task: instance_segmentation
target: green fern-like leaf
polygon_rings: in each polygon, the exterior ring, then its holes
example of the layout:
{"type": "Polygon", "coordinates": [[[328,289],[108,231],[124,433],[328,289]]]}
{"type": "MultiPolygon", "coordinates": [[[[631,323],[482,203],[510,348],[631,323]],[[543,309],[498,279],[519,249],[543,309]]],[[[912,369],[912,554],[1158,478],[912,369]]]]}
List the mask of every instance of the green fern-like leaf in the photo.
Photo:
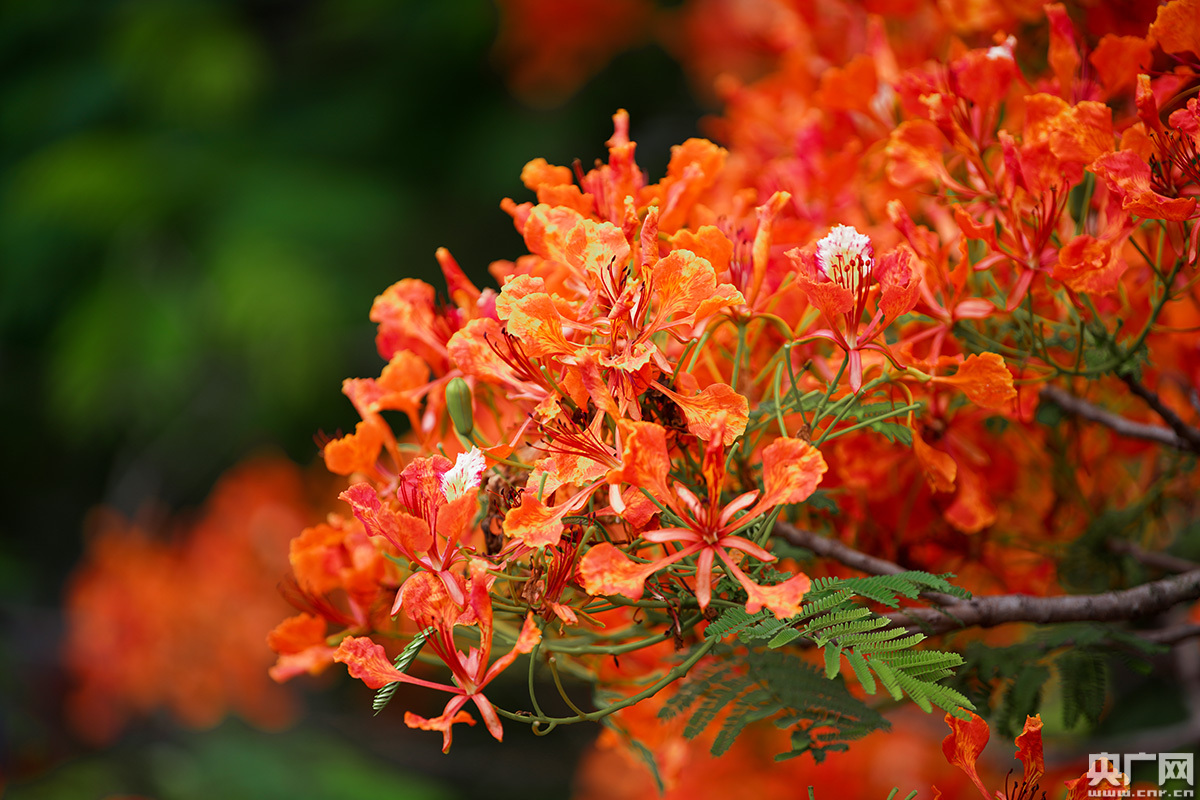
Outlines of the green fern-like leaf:
{"type": "Polygon", "coordinates": [[[636,739],[630,737],[626,737],[628,744],[640,761],[647,766],[655,782],[658,792],[660,796],[665,793],[665,786],[658,768],[658,765],[652,751],[642,742],[636,739]]]}
{"type": "MultiPolygon", "coordinates": [[[[725,748],[741,730],[760,715],[773,716],[805,729],[794,737],[794,748],[821,748],[846,741],[865,707],[831,709],[829,699],[807,684],[804,696],[787,696],[790,687],[795,688],[795,667],[786,675],[770,674],[772,662],[767,656],[786,657],[779,649],[803,639],[823,649],[825,685],[831,685],[840,673],[843,655],[866,692],[875,694],[880,684],[897,701],[906,696],[928,713],[937,705],[958,716],[975,707],[966,694],[942,684],[963,661],[959,655],[932,650],[913,650],[927,638],[921,633],[909,633],[873,611],[865,602],[898,608],[901,598],[911,601],[927,590],[962,596],[967,594],[949,583],[948,576],[912,571],[897,574],[859,578],[822,578],[814,580],[797,617],[781,621],[765,610],[752,615],[739,608],[726,609],[707,630],[708,637],[722,638],[735,634],[747,646],[766,641],[767,651],[750,650],[748,672],[712,672],[681,690],[682,699],[663,710],[664,717],[692,707],[687,733],[694,736],[712,724],[724,709],[730,709],[718,737],[725,748]],[[826,743],[815,731],[815,717],[838,719],[833,729],[843,732],[826,743]],[[755,683],[776,698],[779,707],[768,712],[751,687],[755,683]],[[756,700],[749,706],[745,698],[752,695],[756,700]]],[[[878,727],[874,721],[866,729],[878,727]]]]}
{"type": "Polygon", "coordinates": [[[851,666],[859,682],[868,694],[874,695],[878,689],[874,678],[865,659],[858,653],[851,651],[845,654],[848,662],[851,666]]]}
{"type": "Polygon", "coordinates": [[[724,714],[713,745],[714,755],[724,752],[748,725],[770,718],[782,727],[793,728],[792,749],[785,758],[809,752],[819,761],[826,751],[844,750],[847,742],[889,725],[887,720],[861,701],[849,694],[840,680],[830,680],[796,655],[779,651],[723,648],[713,653],[721,659],[697,670],[668,702],[660,713],[660,718],[670,718],[685,712],[690,714],[684,733],[691,738],[712,725],[724,714]]]}
{"type": "Polygon", "coordinates": [[[1107,670],[1103,655],[1085,650],[1077,650],[1063,654],[1056,662],[1062,685],[1063,705],[1063,720],[1066,728],[1073,728],[1082,717],[1093,725],[1097,724],[1105,702],[1107,689],[1107,670]]]}
{"type": "MultiPolygon", "coordinates": [[[[434,628],[427,628],[417,633],[414,637],[395,659],[393,665],[400,672],[405,672],[419,653],[429,635],[434,632],[434,628]]],[[[378,689],[372,703],[374,714],[378,715],[391,701],[400,685],[398,680],[378,689]]]]}
{"type": "Polygon", "coordinates": [[[1050,677],[1049,667],[1035,663],[1020,672],[1009,684],[1002,695],[1000,705],[997,711],[1001,719],[1020,720],[1037,713],[1045,685],[1050,677]]]}
{"type": "Polygon", "coordinates": [[[724,755],[736,738],[748,725],[768,718],[782,710],[782,707],[767,689],[759,688],[751,691],[739,698],[722,724],[710,750],[714,756],[724,755]]]}
{"type": "Polygon", "coordinates": [[[792,627],[785,627],[769,640],[767,647],[775,649],[789,643],[802,635],[800,630],[792,627]]]}
{"type": "Polygon", "coordinates": [[[670,720],[684,712],[700,699],[713,684],[721,684],[732,675],[732,664],[728,662],[710,662],[691,672],[686,679],[680,682],[678,691],[668,699],[659,713],[659,719],[670,720]]]}
{"type": "Polygon", "coordinates": [[[693,739],[705,730],[722,710],[740,695],[755,685],[753,679],[743,675],[719,685],[711,685],[711,690],[703,698],[696,708],[684,729],[684,736],[689,739],[693,739]]]}
{"type": "Polygon", "coordinates": [[[710,639],[715,638],[720,639],[763,621],[774,618],[769,610],[763,609],[752,615],[747,613],[744,608],[738,607],[724,609],[717,619],[708,626],[705,631],[705,637],[710,639]]]}
{"type": "Polygon", "coordinates": [[[914,646],[925,638],[923,634],[906,634],[905,630],[900,628],[885,628],[881,630],[872,630],[844,635],[839,638],[839,644],[844,647],[853,647],[857,650],[865,652],[879,652],[887,650],[906,649],[914,646]]]}
{"type": "Polygon", "coordinates": [[[986,709],[989,701],[993,704],[988,721],[998,734],[1011,737],[1021,730],[1026,716],[1037,713],[1052,675],[1059,674],[1063,695],[1063,717],[1075,725],[1082,719],[1094,720],[1101,714],[1107,687],[1107,663],[1113,659],[1135,666],[1146,663],[1145,659],[1167,649],[1134,634],[1097,623],[1078,623],[1037,628],[1024,642],[1003,647],[988,647],[977,641],[968,645],[963,653],[965,660],[947,683],[986,709]]]}

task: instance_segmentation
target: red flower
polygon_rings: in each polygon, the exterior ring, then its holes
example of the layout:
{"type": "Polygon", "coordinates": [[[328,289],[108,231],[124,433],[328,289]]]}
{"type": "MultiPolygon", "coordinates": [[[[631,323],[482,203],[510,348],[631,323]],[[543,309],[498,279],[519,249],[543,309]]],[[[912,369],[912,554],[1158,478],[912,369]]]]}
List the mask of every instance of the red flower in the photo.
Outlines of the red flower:
{"type": "Polygon", "coordinates": [[[820,310],[830,328],[807,334],[812,337],[828,339],[846,351],[849,357],[851,389],[856,393],[862,385],[861,350],[875,350],[895,361],[886,345],[875,341],[883,332],[886,325],[912,309],[918,299],[919,281],[910,264],[910,253],[906,250],[892,250],[876,262],[871,239],[850,226],[838,225],[819,241],[810,254],[796,248],[787,253],[797,267],[797,281],[813,305],[820,310]],[[879,286],[876,310],[865,328],[860,326],[874,289],[879,286]]]}
{"type": "Polygon", "coordinates": [[[663,528],[643,533],[643,540],[661,544],[673,542],[683,545],[677,551],[647,564],[633,562],[618,547],[605,543],[593,547],[580,562],[579,573],[584,586],[590,594],[620,594],[639,600],[645,578],[688,556],[697,555],[695,594],[701,609],[708,608],[712,594],[712,567],[717,559],[747,592],[747,610],[753,614],[765,606],[782,619],[796,614],[811,582],[802,573],[777,586],[762,586],[752,581],[739,567],[730,550],[736,550],[767,562],[776,560],[772,554],[736,533],[777,505],[801,502],[813,493],[827,467],[819,451],[799,439],[780,438],[767,447],[762,454],[764,491],[745,492],[723,506],[719,499],[725,476],[725,450],[721,433],[723,418],[715,435],[709,439],[702,468],[708,493],[704,501],[683,485],[676,482],[671,493],[662,477],[670,469],[663,429],[653,423],[621,424],[625,447],[624,465],[618,477],[648,489],[682,521],[683,527],[663,528]]]}
{"type": "Polygon", "coordinates": [[[472,565],[465,606],[456,603],[447,590],[444,581],[428,572],[415,573],[401,588],[401,604],[408,616],[424,628],[434,629],[425,644],[450,668],[453,684],[442,684],[414,677],[393,667],[382,646],[365,637],[350,637],[342,641],[333,659],[347,664],[350,674],[376,690],[396,681],[449,692],[453,695],[440,716],[429,720],[407,711],[404,722],[411,728],[442,731],[444,752],[448,752],[452,742],[452,726],[457,723],[474,724],[474,719],[462,709],[468,701],[474,702],[491,734],[499,741],[504,737],[498,713],[481,691],[521,654],[527,654],[540,642],[541,634],[532,614],[528,614],[513,650],[489,664],[493,635],[492,607],[488,592],[491,584],[483,561],[474,561],[472,565]],[[479,646],[459,651],[454,639],[454,630],[459,624],[479,627],[479,646]]]}

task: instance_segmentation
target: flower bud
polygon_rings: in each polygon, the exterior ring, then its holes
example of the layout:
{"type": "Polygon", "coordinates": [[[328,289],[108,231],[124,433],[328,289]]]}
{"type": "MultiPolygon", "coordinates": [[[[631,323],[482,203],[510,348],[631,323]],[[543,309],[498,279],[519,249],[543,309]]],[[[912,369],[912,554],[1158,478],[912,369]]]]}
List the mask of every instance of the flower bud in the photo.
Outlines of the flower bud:
{"type": "Polygon", "coordinates": [[[472,391],[468,383],[462,377],[456,377],[447,384],[445,394],[446,408],[458,434],[469,439],[472,434],[474,426],[473,417],[473,398],[472,391]]]}

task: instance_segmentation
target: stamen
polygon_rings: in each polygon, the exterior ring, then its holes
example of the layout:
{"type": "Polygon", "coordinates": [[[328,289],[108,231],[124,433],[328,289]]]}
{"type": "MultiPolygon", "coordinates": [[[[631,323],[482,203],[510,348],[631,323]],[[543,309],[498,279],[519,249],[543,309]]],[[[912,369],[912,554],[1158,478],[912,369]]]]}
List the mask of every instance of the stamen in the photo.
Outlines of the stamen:
{"type": "Polygon", "coordinates": [[[860,233],[853,226],[837,225],[827,235],[816,243],[816,258],[818,269],[831,280],[854,294],[860,306],[865,303],[866,294],[869,288],[874,268],[873,249],[870,238],[860,233]]]}

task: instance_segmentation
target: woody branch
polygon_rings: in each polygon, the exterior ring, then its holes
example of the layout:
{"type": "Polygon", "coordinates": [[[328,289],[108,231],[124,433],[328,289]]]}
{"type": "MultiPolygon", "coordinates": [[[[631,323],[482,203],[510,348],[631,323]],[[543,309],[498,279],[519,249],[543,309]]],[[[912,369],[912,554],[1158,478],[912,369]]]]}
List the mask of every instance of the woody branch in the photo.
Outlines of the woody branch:
{"type": "Polygon", "coordinates": [[[1132,392],[1144,401],[1166,422],[1168,426],[1186,445],[1180,449],[1186,449],[1196,452],[1200,452],[1200,430],[1189,425],[1173,410],[1162,401],[1158,394],[1152,391],[1130,374],[1120,376],[1132,392]]]}
{"type": "MultiPolygon", "coordinates": [[[[1102,425],[1123,436],[1142,439],[1161,443],[1176,449],[1200,452],[1200,439],[1184,437],[1178,428],[1169,428],[1165,426],[1138,422],[1114,413],[1056,387],[1046,385],[1040,392],[1040,396],[1043,401],[1050,401],[1069,413],[1102,425]]],[[[1183,428],[1195,435],[1197,431],[1189,428],[1180,421],[1183,428]]]]}
{"type": "MultiPolygon", "coordinates": [[[[1040,597],[1018,594],[985,596],[964,600],[940,593],[926,593],[922,595],[938,603],[938,607],[905,609],[887,615],[897,624],[929,634],[938,634],[971,627],[987,627],[1018,622],[1045,624],[1088,621],[1107,622],[1125,621],[1158,614],[1180,603],[1200,599],[1200,568],[1133,588],[1090,595],[1040,597]]],[[[903,572],[904,568],[893,562],[868,555],[840,543],[784,522],[776,522],[774,533],[794,545],[806,548],[819,555],[867,573],[881,575],[903,572]]],[[[1200,634],[1200,627],[1189,626],[1183,631],[1172,631],[1170,635],[1146,637],[1164,643],[1169,643],[1200,634]]]]}
{"type": "Polygon", "coordinates": [[[1044,597],[1017,594],[979,597],[936,608],[907,609],[887,616],[913,630],[934,634],[970,627],[989,627],[1012,622],[1025,622],[1041,624],[1090,621],[1105,622],[1125,621],[1158,614],[1178,604],[1200,598],[1200,570],[1193,571],[1145,584],[1134,588],[1097,594],[1044,597]]]}

